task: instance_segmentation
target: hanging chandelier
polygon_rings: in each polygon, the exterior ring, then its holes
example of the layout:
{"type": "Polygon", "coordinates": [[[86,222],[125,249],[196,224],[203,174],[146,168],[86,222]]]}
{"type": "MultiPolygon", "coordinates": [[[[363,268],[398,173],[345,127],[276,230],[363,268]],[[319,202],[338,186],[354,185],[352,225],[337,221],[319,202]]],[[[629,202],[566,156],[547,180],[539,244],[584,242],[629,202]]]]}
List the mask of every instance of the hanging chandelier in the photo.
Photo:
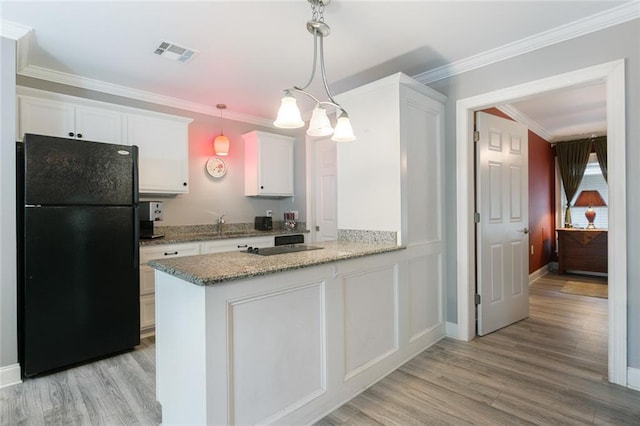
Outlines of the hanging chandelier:
{"type": "Polygon", "coordinates": [[[332,135],[331,140],[338,142],[346,142],[356,140],[347,111],[335,101],[327,83],[323,51],[323,38],[329,35],[331,29],[324,21],[324,8],[331,0],[308,0],[311,5],[312,13],[312,19],[306,23],[307,30],[314,36],[314,48],[313,65],[311,75],[306,85],[302,87],[294,86],[283,91],[284,95],[274,125],[280,128],[301,128],[304,124],[293,93],[302,93],[315,101],[315,105],[306,135],[319,137],[332,135]],[[315,76],[317,66],[318,50],[319,54],[321,75],[324,87],[329,101],[321,101],[306,90],[312,82],[315,76]],[[324,106],[332,106],[336,108],[337,123],[334,131],[324,106]]]}

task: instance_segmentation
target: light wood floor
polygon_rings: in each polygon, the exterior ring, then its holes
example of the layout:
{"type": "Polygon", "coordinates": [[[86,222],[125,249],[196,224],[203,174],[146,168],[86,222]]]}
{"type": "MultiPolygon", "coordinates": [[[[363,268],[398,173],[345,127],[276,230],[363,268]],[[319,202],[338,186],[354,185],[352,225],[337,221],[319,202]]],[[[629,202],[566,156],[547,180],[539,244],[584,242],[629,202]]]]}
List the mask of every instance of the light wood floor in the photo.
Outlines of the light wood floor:
{"type": "Polygon", "coordinates": [[[155,400],[155,345],[154,338],[146,338],[134,351],[37,378],[25,380],[22,384],[0,389],[0,422],[1,426],[28,425],[106,425],[158,425],[161,420],[160,406],[155,400]]]}
{"type": "MultiPolygon", "coordinates": [[[[580,280],[575,276],[561,276],[549,274],[532,285],[530,300],[530,318],[469,343],[444,339],[320,421],[317,425],[375,425],[470,424],[493,425],[532,424],[550,425],[569,424],[640,425],[640,393],[607,383],[607,300],[567,294],[558,292],[566,280],[580,280]]],[[[158,425],[161,420],[160,408],[155,399],[155,346],[153,338],[145,340],[135,351],[36,379],[27,380],[22,384],[0,390],[0,425],[158,425]]]]}
{"type": "Polygon", "coordinates": [[[585,278],[575,275],[548,274],[530,287],[530,318],[468,343],[445,339],[428,349],[370,388],[320,421],[315,425],[406,425],[439,424],[511,425],[516,424],[562,425],[640,425],[640,393],[607,383],[607,300],[558,292],[567,281],[603,282],[598,278],[585,278]]]}

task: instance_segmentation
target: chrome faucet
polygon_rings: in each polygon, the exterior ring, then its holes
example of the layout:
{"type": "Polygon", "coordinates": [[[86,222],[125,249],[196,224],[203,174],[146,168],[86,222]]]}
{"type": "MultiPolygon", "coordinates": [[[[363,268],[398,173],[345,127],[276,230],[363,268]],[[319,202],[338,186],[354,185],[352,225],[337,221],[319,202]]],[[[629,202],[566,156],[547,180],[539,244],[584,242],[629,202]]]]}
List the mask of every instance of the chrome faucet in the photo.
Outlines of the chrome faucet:
{"type": "Polygon", "coordinates": [[[218,233],[221,234],[222,234],[223,228],[224,223],[225,225],[225,218],[224,220],[225,214],[218,216],[217,221],[217,225],[218,233]]]}

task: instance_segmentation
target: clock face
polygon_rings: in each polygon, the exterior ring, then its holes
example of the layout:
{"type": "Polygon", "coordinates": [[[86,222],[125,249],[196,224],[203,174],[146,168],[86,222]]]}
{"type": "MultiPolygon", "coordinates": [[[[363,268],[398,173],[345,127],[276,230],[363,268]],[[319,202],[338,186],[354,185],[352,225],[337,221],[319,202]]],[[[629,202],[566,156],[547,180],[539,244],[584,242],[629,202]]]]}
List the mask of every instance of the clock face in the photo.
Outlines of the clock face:
{"type": "Polygon", "coordinates": [[[225,162],[221,159],[216,157],[212,157],[207,161],[206,168],[208,173],[213,177],[219,178],[225,175],[227,171],[227,167],[225,162]]]}

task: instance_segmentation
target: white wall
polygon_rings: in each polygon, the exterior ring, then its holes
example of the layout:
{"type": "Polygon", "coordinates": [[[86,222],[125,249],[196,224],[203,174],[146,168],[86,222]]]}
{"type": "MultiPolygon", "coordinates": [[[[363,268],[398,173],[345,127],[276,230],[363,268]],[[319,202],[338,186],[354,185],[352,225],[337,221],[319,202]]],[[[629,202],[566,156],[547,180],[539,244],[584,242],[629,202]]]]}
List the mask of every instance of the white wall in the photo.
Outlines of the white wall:
{"type": "MultiPolygon", "coordinates": [[[[554,45],[429,84],[434,89],[448,96],[445,130],[446,139],[445,148],[446,197],[447,225],[447,320],[453,323],[457,323],[456,254],[456,176],[455,172],[456,152],[456,102],[461,99],[535,80],[623,58],[626,60],[626,155],[628,236],[640,236],[640,223],[636,219],[640,204],[640,196],[637,191],[637,183],[640,179],[640,122],[637,118],[640,114],[640,81],[637,77],[640,73],[640,19],[626,23],[554,45]]],[[[629,257],[628,272],[628,362],[631,367],[640,368],[640,264],[632,261],[634,255],[640,252],[640,238],[628,237],[627,250],[629,257]]]]}
{"type": "MultiPolygon", "coordinates": [[[[16,293],[16,240],[15,150],[15,87],[16,45],[15,41],[4,37],[0,37],[0,157],[0,201],[1,205],[0,214],[0,369],[17,363],[17,326],[16,293]]],[[[2,374],[0,374],[0,387],[3,380],[2,374]]]]}

